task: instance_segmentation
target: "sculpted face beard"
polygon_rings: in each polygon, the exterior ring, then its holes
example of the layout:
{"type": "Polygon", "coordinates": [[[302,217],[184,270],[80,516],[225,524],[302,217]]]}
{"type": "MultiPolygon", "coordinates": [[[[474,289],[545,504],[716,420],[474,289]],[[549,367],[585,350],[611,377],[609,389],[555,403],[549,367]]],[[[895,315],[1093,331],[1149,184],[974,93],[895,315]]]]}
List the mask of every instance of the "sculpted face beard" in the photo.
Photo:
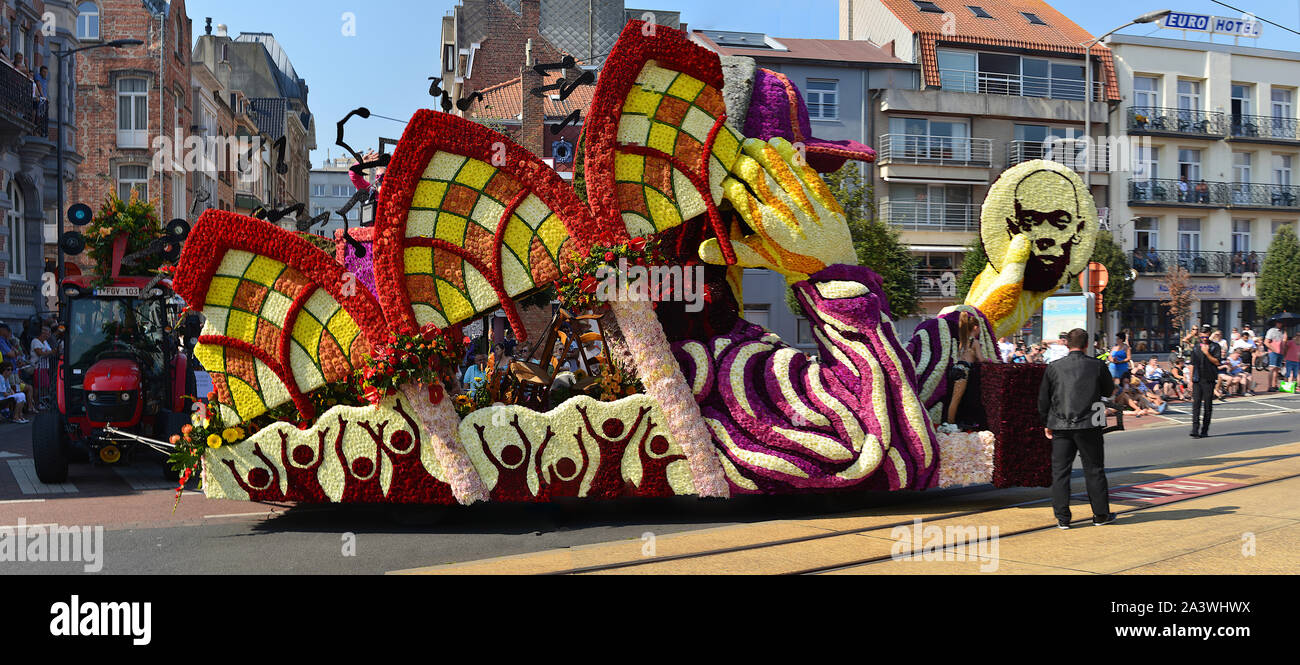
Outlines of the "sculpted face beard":
{"type": "Polygon", "coordinates": [[[1018,199],[1015,203],[1016,217],[1007,219],[1008,237],[1023,233],[1030,237],[1031,253],[1025,268],[1024,287],[1027,291],[1046,292],[1055,290],[1062,276],[1070,265],[1073,248],[1080,242],[1085,223],[1081,220],[1075,221],[1074,216],[1063,209],[1044,212],[1024,207],[1018,199]]]}

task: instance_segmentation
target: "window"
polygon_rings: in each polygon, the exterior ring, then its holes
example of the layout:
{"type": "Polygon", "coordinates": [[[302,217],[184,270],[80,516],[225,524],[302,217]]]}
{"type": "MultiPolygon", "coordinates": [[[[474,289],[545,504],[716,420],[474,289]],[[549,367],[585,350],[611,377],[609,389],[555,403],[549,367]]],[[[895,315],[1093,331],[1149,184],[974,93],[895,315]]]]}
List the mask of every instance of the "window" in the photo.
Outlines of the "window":
{"type": "Polygon", "coordinates": [[[1148,147],[1139,145],[1135,153],[1134,180],[1145,180],[1158,179],[1159,147],[1148,147]]]}
{"type": "Polygon", "coordinates": [[[9,233],[6,256],[7,260],[9,277],[13,279],[25,279],[26,253],[26,244],[25,203],[22,193],[15,180],[11,176],[7,188],[7,194],[11,204],[11,208],[5,215],[5,220],[9,233]]]}
{"type": "Polygon", "coordinates": [[[1234,124],[1238,124],[1238,119],[1243,115],[1251,115],[1250,109],[1251,99],[1253,95],[1253,86],[1235,84],[1231,86],[1231,114],[1234,119],[1234,124]]]}
{"type": "Polygon", "coordinates": [[[1292,156],[1286,155],[1274,155],[1274,184],[1280,186],[1290,186],[1292,183],[1292,156]]]}
{"type": "Polygon", "coordinates": [[[312,196],[318,197],[322,197],[326,196],[326,185],[322,184],[316,184],[312,186],[312,196]]]}
{"type": "Polygon", "coordinates": [[[986,10],[979,6],[968,5],[967,7],[976,17],[981,18],[989,19],[994,18],[986,10]]]}
{"type": "Polygon", "coordinates": [[[1201,224],[1201,220],[1197,218],[1179,218],[1179,251],[1183,254],[1190,254],[1200,252],[1199,244],[1201,224]]]}
{"type": "Polygon", "coordinates": [[[117,81],[118,103],[118,129],[117,133],[118,147],[143,149],[148,147],[148,80],[138,78],[124,78],[117,81]]]}
{"type": "Polygon", "coordinates": [[[1232,220],[1232,251],[1235,253],[1239,252],[1244,254],[1251,252],[1251,220],[1239,219],[1232,220]]]}
{"type": "Polygon", "coordinates": [[[172,217],[180,219],[188,219],[186,188],[184,175],[178,173],[172,175],[172,196],[173,208],[172,217]]]}
{"type": "Polygon", "coordinates": [[[812,345],[817,343],[809,321],[803,317],[797,318],[797,340],[796,344],[801,345],[812,345]]]}
{"type": "Polygon", "coordinates": [[[913,4],[922,12],[944,14],[944,10],[937,6],[934,2],[927,0],[912,0],[913,4]]]}
{"type": "Polygon", "coordinates": [[[332,190],[334,197],[348,197],[350,196],[348,188],[350,186],[344,185],[333,185],[332,190]]]}
{"type": "Polygon", "coordinates": [[[770,304],[746,304],[744,307],[744,317],[746,321],[759,326],[765,329],[769,329],[770,321],[770,304]]]}
{"type": "Polygon", "coordinates": [[[1296,125],[1293,104],[1294,91],[1289,89],[1273,88],[1271,92],[1273,124],[1273,136],[1280,138],[1296,138],[1296,125]]]}
{"type": "Polygon", "coordinates": [[[978,92],[978,82],[976,61],[977,53],[946,50],[940,49],[937,53],[937,62],[940,72],[940,84],[943,89],[954,92],[966,92],[973,93],[978,92]]]}
{"type": "Polygon", "coordinates": [[[1271,237],[1276,237],[1282,226],[1292,226],[1294,231],[1295,221],[1290,221],[1274,220],[1272,223],[1272,232],[1271,237]]]}
{"type": "Polygon", "coordinates": [[[1153,217],[1142,217],[1135,220],[1135,250],[1153,251],[1159,249],[1158,238],[1158,219],[1153,217]]]}
{"type": "Polygon", "coordinates": [[[148,167],[143,165],[120,165],[118,169],[118,196],[125,201],[129,201],[133,190],[137,190],[140,199],[147,200],[148,196],[148,184],[149,178],[148,167]]]}
{"type": "Polygon", "coordinates": [[[1232,188],[1234,203],[1246,203],[1250,201],[1250,187],[1248,183],[1252,182],[1252,174],[1253,154],[1246,152],[1233,152],[1233,184],[1232,188]]]}
{"type": "Polygon", "coordinates": [[[1145,76],[1134,76],[1134,87],[1133,106],[1137,108],[1151,109],[1160,107],[1159,96],[1159,80],[1157,77],[1145,76]]]}
{"type": "Polygon", "coordinates": [[[1190,183],[1194,184],[1200,179],[1201,171],[1201,150],[1179,149],[1179,174],[1180,178],[1186,178],[1190,183]]]}
{"type": "Polygon", "coordinates": [[[1044,21],[1040,17],[1033,13],[1027,12],[1021,12],[1022,16],[1026,18],[1030,24],[1039,25],[1049,25],[1044,21]]]}
{"type": "Polygon", "coordinates": [[[78,15],[76,21],[76,33],[79,40],[100,40],[100,15],[98,6],[93,2],[83,2],[78,5],[78,15]]]}
{"type": "Polygon", "coordinates": [[[838,81],[830,80],[809,79],[807,83],[807,102],[810,120],[838,120],[838,81]]]}
{"type": "Polygon", "coordinates": [[[923,118],[907,118],[891,117],[890,122],[890,133],[894,135],[902,135],[893,140],[902,142],[896,146],[903,148],[905,157],[925,159],[969,160],[971,156],[970,133],[967,121],[942,121],[923,118]]]}
{"type": "Polygon", "coordinates": [[[1201,110],[1201,92],[1202,86],[1200,81],[1180,79],[1178,82],[1178,109],[1181,111],[1196,112],[1201,110]]]}

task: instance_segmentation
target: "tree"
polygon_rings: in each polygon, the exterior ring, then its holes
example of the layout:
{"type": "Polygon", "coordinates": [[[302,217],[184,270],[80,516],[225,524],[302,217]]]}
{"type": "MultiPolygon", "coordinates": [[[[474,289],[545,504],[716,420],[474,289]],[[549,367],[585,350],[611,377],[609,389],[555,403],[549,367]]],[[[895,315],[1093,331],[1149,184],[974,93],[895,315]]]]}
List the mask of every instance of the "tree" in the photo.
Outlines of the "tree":
{"type": "Polygon", "coordinates": [[[975,279],[986,267],[989,262],[981,239],[977,236],[966,249],[960,274],[957,281],[957,294],[958,302],[964,302],[975,279]]]}
{"type": "MultiPolygon", "coordinates": [[[[907,317],[920,311],[918,290],[915,279],[916,259],[901,242],[898,231],[877,219],[873,186],[864,182],[857,164],[851,162],[839,171],[823,176],[827,185],[844,210],[859,262],[879,274],[882,279],[886,298],[895,319],[907,317]]],[[[799,311],[792,292],[787,292],[787,301],[793,311],[799,311]]]]}
{"type": "Polygon", "coordinates": [[[1168,308],[1170,319],[1181,337],[1192,314],[1195,304],[1199,299],[1191,283],[1190,273],[1180,266],[1175,266],[1169,270],[1160,281],[1166,288],[1169,295],[1168,299],[1160,304],[1168,308]]]}
{"type": "Polygon", "coordinates": [[[1257,281],[1258,303],[1262,314],[1269,316],[1283,312],[1300,310],[1300,270],[1296,270],[1300,263],[1300,244],[1295,233],[1290,224],[1285,224],[1280,226],[1274,236],[1257,281]]]}
{"type": "MultiPolygon", "coordinates": [[[[1091,260],[1105,266],[1108,274],[1108,283],[1102,295],[1105,312],[1122,312],[1129,308],[1134,292],[1134,280],[1132,276],[1132,268],[1124,251],[1114,240],[1109,232],[1099,232],[1091,260]]],[[[1068,288],[1075,292],[1082,292],[1082,286],[1077,279],[1072,281],[1068,288]]]]}

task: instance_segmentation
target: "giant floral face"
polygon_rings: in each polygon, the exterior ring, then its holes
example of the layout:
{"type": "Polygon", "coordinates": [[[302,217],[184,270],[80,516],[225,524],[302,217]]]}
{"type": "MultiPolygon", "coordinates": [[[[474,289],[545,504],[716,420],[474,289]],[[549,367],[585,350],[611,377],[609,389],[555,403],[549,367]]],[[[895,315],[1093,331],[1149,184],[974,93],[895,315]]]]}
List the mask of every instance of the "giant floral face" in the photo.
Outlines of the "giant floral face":
{"type": "Polygon", "coordinates": [[[1018,166],[1006,172],[992,188],[984,207],[981,233],[990,262],[1000,272],[1006,248],[1015,236],[1024,235],[1029,238],[1031,254],[1025,268],[1024,289],[1033,292],[1055,291],[1072,276],[1082,271],[1092,253],[1097,225],[1095,204],[1077,174],[1059,164],[1039,160],[1018,166]]]}

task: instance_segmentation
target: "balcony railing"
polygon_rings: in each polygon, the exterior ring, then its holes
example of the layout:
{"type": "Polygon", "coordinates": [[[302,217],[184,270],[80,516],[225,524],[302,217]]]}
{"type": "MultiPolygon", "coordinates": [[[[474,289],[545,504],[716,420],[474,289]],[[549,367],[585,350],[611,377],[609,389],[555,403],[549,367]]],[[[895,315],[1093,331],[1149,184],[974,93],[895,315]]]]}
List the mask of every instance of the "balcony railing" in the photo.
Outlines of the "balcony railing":
{"type": "Polygon", "coordinates": [[[1128,128],[1131,133],[1175,134],[1194,137],[1221,138],[1227,134],[1227,122],[1223,112],[1208,112],[1197,110],[1154,107],[1131,107],[1128,114],[1128,128]]]}
{"type": "Polygon", "coordinates": [[[992,140],[985,138],[968,138],[903,134],[887,134],[880,136],[878,143],[878,164],[925,164],[991,167],[992,140]]]}
{"type": "Polygon", "coordinates": [[[904,230],[925,231],[975,232],[979,230],[981,209],[978,204],[934,203],[923,201],[892,201],[884,198],[880,203],[881,218],[904,230]]]}
{"type": "Polygon", "coordinates": [[[941,298],[956,299],[957,293],[957,283],[962,271],[955,269],[947,269],[927,267],[916,267],[914,271],[915,282],[919,295],[924,298],[941,298]]]}
{"type": "Polygon", "coordinates": [[[0,111],[13,120],[21,122],[25,133],[33,133],[39,136],[45,136],[48,132],[48,103],[37,95],[33,80],[6,63],[0,63],[0,111]]]}
{"type": "MultiPolygon", "coordinates": [[[[1028,76],[950,69],[940,69],[941,87],[947,91],[1011,96],[1034,97],[1064,100],[1083,101],[1085,97],[1086,84],[1084,80],[1074,79],[1028,76]]],[[[1094,83],[1093,100],[1104,99],[1104,83],[1099,81],[1094,83]]]]}
{"type": "Polygon", "coordinates": [[[1260,252],[1185,251],[1179,250],[1146,250],[1138,249],[1130,252],[1131,265],[1138,273],[1147,275],[1164,274],[1175,267],[1182,267],[1191,274],[1214,275],[1238,275],[1248,272],[1259,273],[1267,253],[1260,252]]]}
{"type": "Polygon", "coordinates": [[[1235,114],[1230,116],[1230,132],[1232,137],[1250,139],[1295,141],[1300,140],[1297,133],[1297,119],[1280,117],[1235,114]]]}
{"type": "Polygon", "coordinates": [[[1257,183],[1228,183],[1230,204],[1235,206],[1252,207],[1266,207],[1295,209],[1300,208],[1300,187],[1296,186],[1261,184],[1257,183]]]}
{"type": "Polygon", "coordinates": [[[1089,149],[1083,140],[1065,140],[1037,141],[1016,140],[1009,143],[1007,147],[1008,167],[1036,159],[1043,159],[1060,163],[1074,170],[1084,170],[1087,161],[1091,161],[1091,171],[1109,171],[1109,145],[1094,143],[1090,148],[1093,153],[1090,158],[1087,153],[1089,149]]]}
{"type": "Polygon", "coordinates": [[[1196,181],[1186,181],[1167,179],[1147,179],[1145,180],[1130,180],[1130,204],[1169,204],[1211,207],[1226,207],[1229,202],[1229,183],[1196,181]]]}

